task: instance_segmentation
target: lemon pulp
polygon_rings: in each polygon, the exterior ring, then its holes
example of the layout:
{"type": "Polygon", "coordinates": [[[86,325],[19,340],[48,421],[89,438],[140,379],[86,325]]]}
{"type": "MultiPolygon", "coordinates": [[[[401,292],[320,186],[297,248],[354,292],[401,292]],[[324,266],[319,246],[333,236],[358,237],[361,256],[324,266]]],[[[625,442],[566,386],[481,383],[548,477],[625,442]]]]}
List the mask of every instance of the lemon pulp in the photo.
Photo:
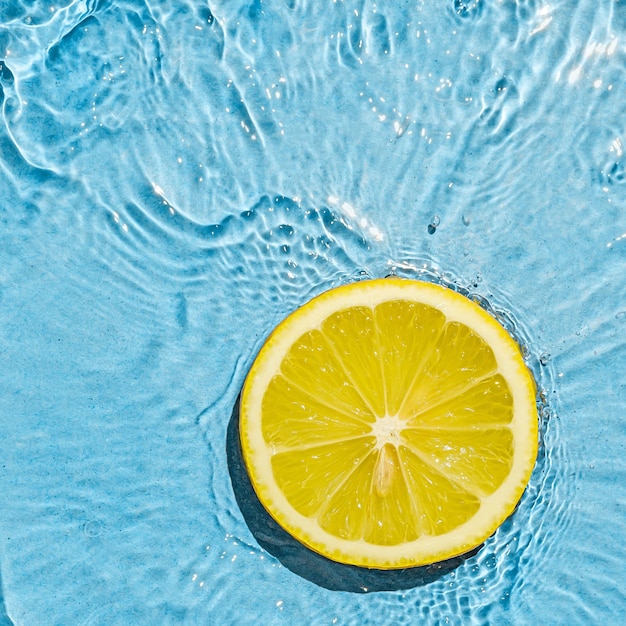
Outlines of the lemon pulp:
{"type": "Polygon", "coordinates": [[[384,279],[346,285],[323,294],[289,316],[271,335],[252,366],[242,392],[240,431],[244,460],[258,498],[278,523],[309,548],[340,562],[385,569],[423,565],[466,552],[484,541],[514,509],[529,479],[537,454],[537,423],[534,382],[514,341],[495,319],[471,301],[443,287],[416,281],[384,279]]]}

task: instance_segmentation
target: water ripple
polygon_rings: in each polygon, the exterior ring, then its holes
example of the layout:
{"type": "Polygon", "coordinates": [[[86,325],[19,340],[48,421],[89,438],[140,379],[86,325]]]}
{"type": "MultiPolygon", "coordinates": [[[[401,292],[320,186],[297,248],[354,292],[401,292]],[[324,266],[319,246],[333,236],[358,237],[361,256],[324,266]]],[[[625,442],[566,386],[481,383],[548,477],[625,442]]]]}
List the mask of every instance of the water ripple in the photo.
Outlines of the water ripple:
{"type": "MultiPolygon", "coordinates": [[[[622,425],[626,256],[625,181],[626,15],[623,2],[576,2],[453,0],[437,3],[312,2],[307,0],[185,0],[175,3],[122,0],[14,1],[0,3],[0,341],[4,365],[0,377],[0,412],[7,453],[1,469],[2,589],[7,615],[17,623],[248,623],[251,606],[264,624],[295,623],[309,615],[311,623],[542,623],[558,615],[563,623],[620,622],[623,602],[624,429],[622,425]],[[295,575],[248,530],[231,484],[227,443],[232,409],[254,354],[277,323],[308,299],[333,285],[392,273],[438,282],[474,298],[515,335],[538,382],[541,443],[537,466],[518,510],[479,551],[448,571],[363,589],[356,574],[334,582],[359,594],[336,593],[319,584],[329,572],[317,562],[308,579],[295,575]],[[127,597],[133,609],[110,602],[127,597]]],[[[280,541],[271,548],[298,560],[291,543],[280,541]]]]}

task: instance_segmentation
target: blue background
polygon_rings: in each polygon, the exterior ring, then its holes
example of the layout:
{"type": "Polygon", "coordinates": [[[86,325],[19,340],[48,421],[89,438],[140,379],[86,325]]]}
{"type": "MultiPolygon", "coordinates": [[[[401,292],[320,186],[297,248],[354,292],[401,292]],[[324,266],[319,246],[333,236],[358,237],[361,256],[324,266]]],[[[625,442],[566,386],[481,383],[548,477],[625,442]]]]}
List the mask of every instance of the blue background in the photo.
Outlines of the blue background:
{"type": "Polygon", "coordinates": [[[624,422],[626,353],[626,1],[505,1],[121,0],[42,1],[0,0],[0,567],[4,622],[19,624],[576,624],[615,624],[626,612],[626,427],[624,422]],[[442,282],[484,300],[522,342],[542,392],[542,448],[536,470],[518,510],[478,552],[452,569],[420,580],[410,573],[374,583],[389,590],[363,592],[370,578],[313,561],[258,518],[227,443],[231,413],[248,368],[270,330],[293,309],[332,285],[391,273],[442,282]]]}

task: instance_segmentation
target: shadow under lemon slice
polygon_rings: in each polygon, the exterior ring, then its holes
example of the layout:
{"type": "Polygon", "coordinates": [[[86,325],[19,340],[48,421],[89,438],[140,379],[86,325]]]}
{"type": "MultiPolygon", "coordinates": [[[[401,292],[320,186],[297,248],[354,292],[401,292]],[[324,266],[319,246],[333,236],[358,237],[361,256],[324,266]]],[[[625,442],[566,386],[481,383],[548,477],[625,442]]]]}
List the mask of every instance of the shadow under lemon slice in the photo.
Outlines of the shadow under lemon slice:
{"type": "Polygon", "coordinates": [[[462,295],[438,285],[410,280],[390,278],[353,283],[325,292],[293,313],[275,329],[257,356],[243,387],[240,406],[240,435],[244,462],[259,500],[278,524],[307,547],[336,562],[371,568],[398,569],[430,564],[466,553],[485,541],[514,510],[530,478],[537,454],[538,426],[535,383],[514,340],[490,314],[462,295]]]}

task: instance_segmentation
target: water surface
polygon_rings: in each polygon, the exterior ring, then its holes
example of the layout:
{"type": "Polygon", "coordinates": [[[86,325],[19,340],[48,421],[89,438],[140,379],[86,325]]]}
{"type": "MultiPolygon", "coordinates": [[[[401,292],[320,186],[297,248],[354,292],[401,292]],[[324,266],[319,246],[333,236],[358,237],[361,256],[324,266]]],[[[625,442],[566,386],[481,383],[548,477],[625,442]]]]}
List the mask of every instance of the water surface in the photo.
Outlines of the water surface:
{"type": "Polygon", "coordinates": [[[0,0],[0,424],[3,442],[0,469],[0,623],[31,624],[458,624],[616,624],[625,613],[626,435],[624,420],[626,353],[626,5],[625,1],[455,0],[398,2],[275,0],[136,0],[40,1],[0,0]],[[536,470],[517,512],[474,554],[443,574],[422,579],[410,573],[374,590],[355,576],[340,584],[323,564],[307,577],[287,543],[272,547],[239,505],[227,436],[234,404],[251,361],[272,328],[292,310],[328,287],[392,273],[442,282],[475,296],[504,319],[524,347],[542,392],[542,445],[536,470]]]}

